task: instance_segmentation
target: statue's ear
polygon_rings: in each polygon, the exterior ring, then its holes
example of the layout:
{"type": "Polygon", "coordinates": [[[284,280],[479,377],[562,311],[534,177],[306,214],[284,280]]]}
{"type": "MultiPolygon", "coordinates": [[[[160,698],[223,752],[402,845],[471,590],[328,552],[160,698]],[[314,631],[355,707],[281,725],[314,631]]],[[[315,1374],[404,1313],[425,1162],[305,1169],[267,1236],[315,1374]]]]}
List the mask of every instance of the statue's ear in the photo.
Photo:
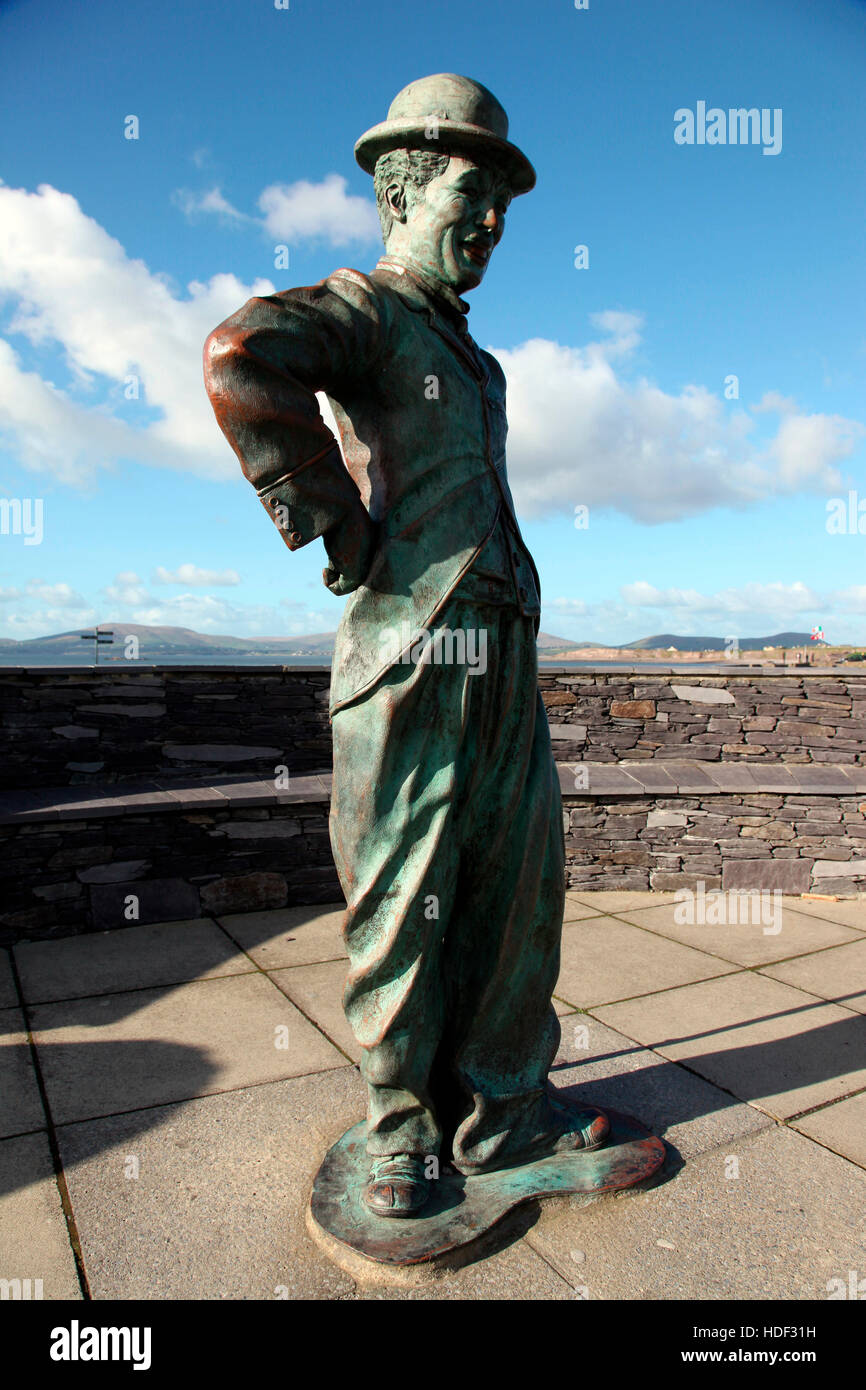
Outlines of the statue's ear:
{"type": "Polygon", "coordinates": [[[393,220],[398,222],[405,223],[407,214],[405,186],[396,180],[386,187],[384,195],[387,206],[393,220]]]}

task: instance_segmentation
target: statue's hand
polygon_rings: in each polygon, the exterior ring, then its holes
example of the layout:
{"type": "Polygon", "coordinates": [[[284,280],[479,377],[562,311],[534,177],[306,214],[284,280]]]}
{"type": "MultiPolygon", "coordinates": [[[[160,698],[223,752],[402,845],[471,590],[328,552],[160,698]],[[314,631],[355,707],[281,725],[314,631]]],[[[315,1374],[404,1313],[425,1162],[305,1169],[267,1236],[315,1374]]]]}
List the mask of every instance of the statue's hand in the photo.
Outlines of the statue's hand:
{"type": "Polygon", "coordinates": [[[322,536],[329,558],[329,564],[323,571],[323,581],[332,593],[339,596],[352,592],[362,584],[370,569],[375,548],[375,527],[364,505],[359,501],[337,525],[322,536]]]}

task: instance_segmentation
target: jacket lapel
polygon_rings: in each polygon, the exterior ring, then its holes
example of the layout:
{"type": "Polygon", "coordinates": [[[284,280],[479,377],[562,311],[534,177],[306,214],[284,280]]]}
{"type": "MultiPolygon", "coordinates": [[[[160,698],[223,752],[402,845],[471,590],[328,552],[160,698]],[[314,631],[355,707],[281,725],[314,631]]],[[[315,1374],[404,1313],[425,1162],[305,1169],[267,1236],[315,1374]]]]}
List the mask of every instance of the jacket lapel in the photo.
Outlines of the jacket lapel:
{"type": "Polygon", "coordinates": [[[427,294],[417,280],[407,272],[401,273],[384,259],[377,266],[373,275],[385,277],[389,285],[413,311],[425,313],[429,324],[448,344],[458,355],[476,379],[485,384],[489,379],[489,373],[479,353],[470,342],[466,342],[450,323],[446,314],[439,311],[432,296],[427,294]]]}
{"type": "Polygon", "coordinates": [[[452,348],[462,359],[477,380],[486,383],[489,378],[489,374],[479,354],[473,351],[471,345],[463,340],[461,336],[451,326],[445,317],[432,308],[428,308],[428,319],[431,326],[452,348]]]}

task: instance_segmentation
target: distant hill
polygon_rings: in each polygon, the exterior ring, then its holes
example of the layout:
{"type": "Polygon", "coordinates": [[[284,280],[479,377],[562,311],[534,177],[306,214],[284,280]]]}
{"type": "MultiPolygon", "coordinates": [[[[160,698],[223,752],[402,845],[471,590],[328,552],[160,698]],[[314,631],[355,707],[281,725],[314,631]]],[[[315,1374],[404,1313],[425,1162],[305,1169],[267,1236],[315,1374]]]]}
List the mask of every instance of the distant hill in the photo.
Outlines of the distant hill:
{"type": "MultiPolygon", "coordinates": [[[[659,649],[664,650],[672,647],[679,651],[724,651],[727,644],[725,638],[709,636],[680,636],[672,634],[658,634],[620,645],[619,650],[659,649]]],[[[761,650],[765,647],[776,647],[827,646],[827,642],[819,641],[813,642],[809,632],[782,632],[771,636],[750,638],[738,638],[738,649],[752,651],[761,650]]]]}
{"type": "MultiPolygon", "coordinates": [[[[286,636],[266,636],[251,638],[206,634],[180,627],[144,625],[120,622],[100,624],[102,630],[113,634],[113,643],[100,643],[99,662],[108,664],[115,659],[123,660],[124,639],[130,635],[137,636],[139,644],[139,660],[149,664],[170,661],[224,660],[228,663],[241,657],[246,660],[260,656],[263,662],[307,658],[311,664],[325,664],[331,661],[335,636],[334,632],[286,636]]],[[[93,629],[76,629],[68,632],[21,641],[4,640],[0,646],[0,663],[7,665],[66,664],[90,664],[93,660],[94,644],[92,638],[93,629]]]]}
{"type": "Polygon", "coordinates": [[[552,649],[557,650],[592,645],[587,643],[576,643],[572,640],[541,632],[537,634],[537,646],[541,649],[552,649]]]}
{"type": "MultiPolygon", "coordinates": [[[[113,632],[113,643],[100,643],[99,665],[124,661],[124,638],[133,634],[139,641],[138,659],[145,664],[178,663],[274,663],[326,665],[332,662],[335,632],[283,636],[240,637],[200,633],[188,628],[115,622],[102,625],[103,630],[113,632]]],[[[79,629],[21,641],[0,637],[0,666],[91,665],[94,659],[93,630],[79,629]]],[[[610,648],[610,651],[633,650],[724,651],[725,638],[660,634],[610,648]]],[[[745,651],[761,650],[765,646],[780,647],[827,646],[824,642],[812,643],[810,633],[786,632],[763,638],[740,638],[739,649],[745,651]]],[[[572,640],[540,631],[537,640],[539,650],[548,661],[558,653],[598,650],[599,644],[572,640]]]]}

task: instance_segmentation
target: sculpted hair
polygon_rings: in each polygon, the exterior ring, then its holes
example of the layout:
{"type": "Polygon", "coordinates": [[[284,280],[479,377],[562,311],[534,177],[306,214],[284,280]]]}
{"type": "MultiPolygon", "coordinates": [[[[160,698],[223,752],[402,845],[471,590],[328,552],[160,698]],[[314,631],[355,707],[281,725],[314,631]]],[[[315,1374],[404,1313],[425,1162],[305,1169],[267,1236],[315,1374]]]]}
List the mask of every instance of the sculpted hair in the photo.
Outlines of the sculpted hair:
{"type": "Polygon", "coordinates": [[[397,149],[380,156],[374,167],[374,188],[383,237],[386,243],[393,221],[385,197],[385,191],[391,183],[398,182],[406,189],[409,205],[417,198],[417,194],[431,181],[445,172],[451,155],[428,150],[408,149],[397,149]]]}

